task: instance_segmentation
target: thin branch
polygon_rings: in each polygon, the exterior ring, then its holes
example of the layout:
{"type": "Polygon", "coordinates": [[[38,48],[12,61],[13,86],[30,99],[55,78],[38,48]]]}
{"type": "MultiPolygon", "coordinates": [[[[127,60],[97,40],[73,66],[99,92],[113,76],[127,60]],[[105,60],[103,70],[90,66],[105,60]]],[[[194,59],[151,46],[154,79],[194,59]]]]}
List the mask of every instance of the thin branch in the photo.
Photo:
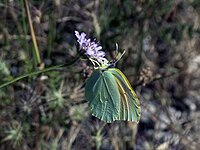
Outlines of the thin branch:
{"type": "Polygon", "coordinates": [[[1,85],[0,84],[0,89],[7,86],[12,84],[18,81],[31,76],[41,74],[39,73],[43,73],[55,70],[62,67],[69,66],[75,63],[80,57],[80,55],[77,55],[75,59],[70,62],[66,64],[62,64],[60,65],[54,66],[40,70],[33,72],[20,76],[16,78],[1,85]]]}
{"type": "MultiPolygon", "coordinates": [[[[174,72],[166,75],[154,77],[152,80],[147,83],[145,83],[145,86],[147,84],[151,84],[153,82],[167,78],[171,77],[178,74],[182,73],[186,70],[182,70],[180,71],[174,72]]],[[[135,87],[140,86],[144,84],[144,81],[143,83],[142,81],[138,83],[133,85],[133,87],[135,87]]]]}

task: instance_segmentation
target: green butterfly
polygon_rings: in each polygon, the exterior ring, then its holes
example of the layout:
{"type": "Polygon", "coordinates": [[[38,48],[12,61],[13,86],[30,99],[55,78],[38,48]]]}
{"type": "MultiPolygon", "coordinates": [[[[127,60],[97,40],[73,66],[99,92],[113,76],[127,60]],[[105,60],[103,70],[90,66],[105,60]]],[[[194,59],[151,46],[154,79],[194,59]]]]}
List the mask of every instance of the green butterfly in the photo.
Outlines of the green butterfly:
{"type": "Polygon", "coordinates": [[[107,68],[105,69],[96,69],[88,80],[87,79],[85,90],[85,95],[90,107],[93,115],[98,118],[104,121],[109,123],[114,121],[117,120],[122,120],[133,121],[138,123],[140,119],[141,110],[140,109],[140,104],[138,99],[129,82],[125,76],[119,69],[115,68],[107,68]]]}

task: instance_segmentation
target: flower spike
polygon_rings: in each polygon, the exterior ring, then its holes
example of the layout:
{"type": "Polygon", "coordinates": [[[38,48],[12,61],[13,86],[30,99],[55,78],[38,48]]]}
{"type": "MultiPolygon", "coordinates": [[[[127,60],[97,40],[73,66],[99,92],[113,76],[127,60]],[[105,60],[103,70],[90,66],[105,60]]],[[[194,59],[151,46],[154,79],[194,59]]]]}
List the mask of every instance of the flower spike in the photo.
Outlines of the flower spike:
{"type": "Polygon", "coordinates": [[[106,67],[109,66],[109,61],[105,58],[105,54],[106,55],[104,51],[102,51],[102,46],[100,46],[98,42],[95,41],[95,38],[92,42],[91,39],[86,39],[86,35],[83,31],[81,34],[77,31],[75,31],[75,36],[77,37],[77,41],[79,44],[79,48],[84,51],[84,55],[86,55],[93,64],[97,64],[99,66],[97,67],[93,66],[96,68],[102,67],[106,67]]]}

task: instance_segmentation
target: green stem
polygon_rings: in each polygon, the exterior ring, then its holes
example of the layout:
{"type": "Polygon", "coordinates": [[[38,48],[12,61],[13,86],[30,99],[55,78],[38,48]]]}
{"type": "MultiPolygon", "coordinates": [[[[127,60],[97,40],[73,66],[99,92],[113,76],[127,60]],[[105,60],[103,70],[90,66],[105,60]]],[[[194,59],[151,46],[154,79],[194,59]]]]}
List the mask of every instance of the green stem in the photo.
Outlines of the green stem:
{"type": "Polygon", "coordinates": [[[139,34],[139,38],[140,46],[137,52],[136,67],[136,72],[138,73],[141,66],[142,60],[142,56],[143,46],[144,32],[144,28],[143,21],[140,26],[141,26],[139,34]]]}
{"type": "Polygon", "coordinates": [[[29,8],[27,0],[24,0],[25,8],[26,10],[29,23],[30,29],[32,40],[34,47],[34,52],[36,56],[37,64],[40,65],[41,64],[41,60],[39,51],[36,39],[35,34],[32,23],[32,21],[29,8]]]}
{"type": "Polygon", "coordinates": [[[0,89],[7,86],[12,84],[20,80],[28,77],[31,76],[46,72],[54,70],[62,67],[69,66],[75,63],[80,57],[80,55],[78,54],[75,59],[68,63],[54,66],[47,68],[46,68],[42,70],[40,70],[33,72],[20,76],[16,78],[1,85],[0,84],[0,89]]]}
{"type": "Polygon", "coordinates": [[[28,43],[26,38],[28,31],[27,33],[27,28],[26,24],[25,15],[24,2],[23,0],[20,0],[20,3],[22,11],[22,24],[24,35],[23,42],[25,46],[25,47],[28,51],[28,43]]]}

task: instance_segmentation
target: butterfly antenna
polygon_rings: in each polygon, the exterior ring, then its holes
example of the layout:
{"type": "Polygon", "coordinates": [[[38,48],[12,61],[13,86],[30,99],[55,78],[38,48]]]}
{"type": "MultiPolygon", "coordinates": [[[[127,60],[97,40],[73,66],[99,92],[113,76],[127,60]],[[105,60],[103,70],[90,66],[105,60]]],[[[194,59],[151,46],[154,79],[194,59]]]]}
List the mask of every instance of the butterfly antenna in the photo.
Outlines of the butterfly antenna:
{"type": "Polygon", "coordinates": [[[116,53],[118,54],[119,47],[117,43],[116,44],[116,53]]]}
{"type": "Polygon", "coordinates": [[[118,59],[117,57],[117,61],[116,59],[115,64],[120,60],[125,53],[125,49],[123,52],[119,57],[118,59]]]}

